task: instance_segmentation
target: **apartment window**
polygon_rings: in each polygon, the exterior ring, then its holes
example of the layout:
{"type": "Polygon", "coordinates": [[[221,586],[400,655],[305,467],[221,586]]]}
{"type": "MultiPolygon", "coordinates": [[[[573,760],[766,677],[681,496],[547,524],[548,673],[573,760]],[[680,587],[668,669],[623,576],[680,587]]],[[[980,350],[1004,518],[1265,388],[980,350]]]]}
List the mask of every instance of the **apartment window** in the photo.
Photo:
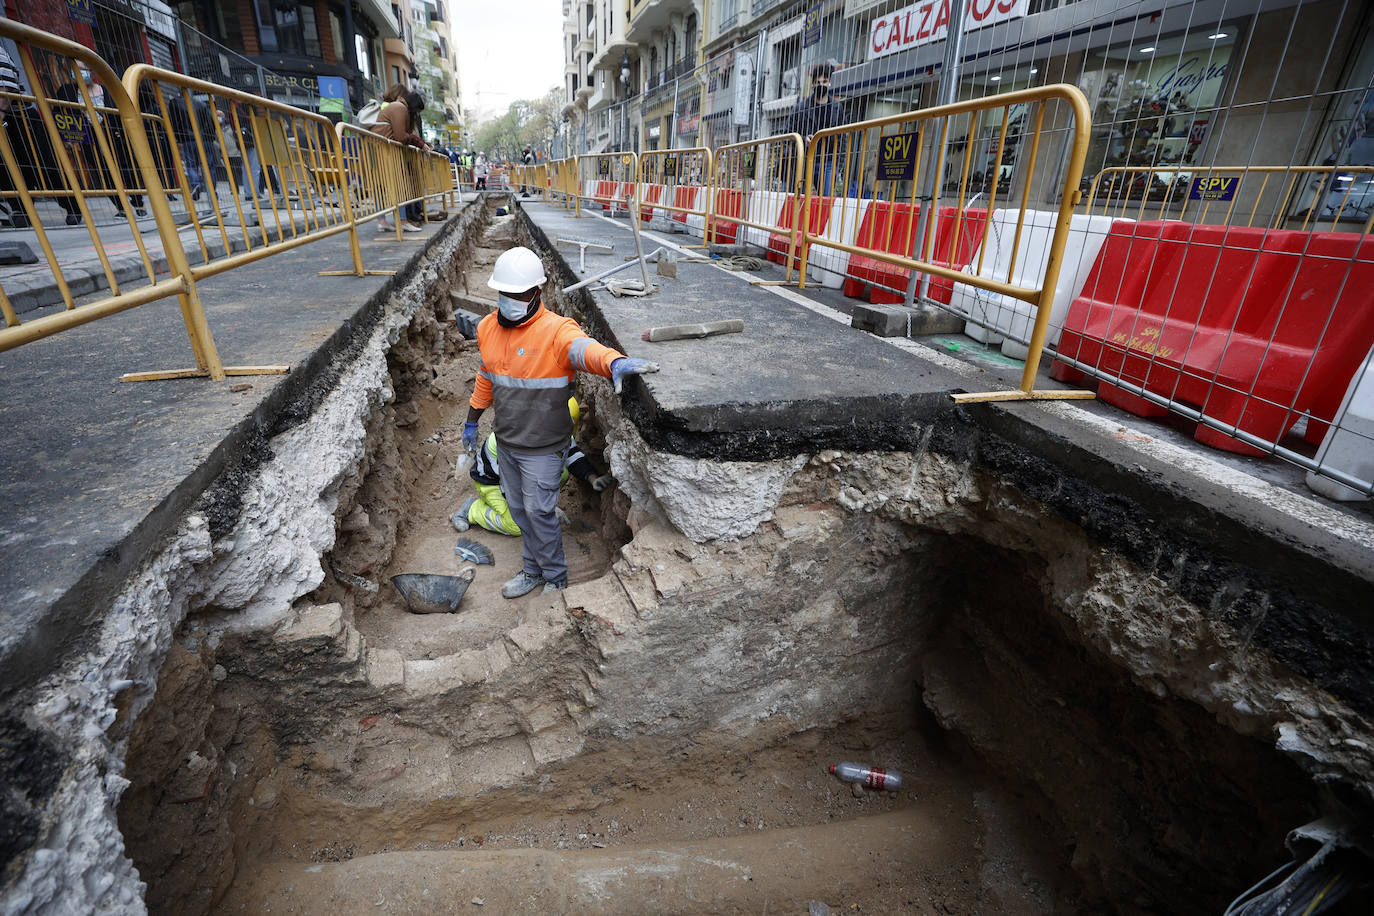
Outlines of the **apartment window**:
{"type": "Polygon", "coordinates": [[[260,46],[264,52],[316,57],[321,57],[317,27],[314,9],[288,0],[256,0],[254,7],[258,26],[260,46]]]}
{"type": "Polygon", "coordinates": [[[371,58],[369,52],[369,46],[365,37],[360,34],[354,34],[354,48],[359,68],[364,78],[370,81],[373,74],[371,58]]]}
{"type": "Polygon", "coordinates": [[[717,35],[722,34],[737,25],[738,13],[738,0],[718,0],[717,35]]]}
{"type": "Polygon", "coordinates": [[[334,8],[330,8],[329,15],[330,32],[335,52],[339,57],[339,62],[346,63],[348,58],[346,49],[347,47],[344,41],[342,23],[339,15],[334,8]]]}

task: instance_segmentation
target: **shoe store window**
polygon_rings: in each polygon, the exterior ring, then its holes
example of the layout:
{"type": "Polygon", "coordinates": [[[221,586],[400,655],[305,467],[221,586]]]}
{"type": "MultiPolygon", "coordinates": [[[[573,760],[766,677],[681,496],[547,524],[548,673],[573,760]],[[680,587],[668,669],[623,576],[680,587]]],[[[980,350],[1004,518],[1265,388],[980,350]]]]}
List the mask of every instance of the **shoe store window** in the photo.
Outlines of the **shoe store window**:
{"type": "Polygon", "coordinates": [[[1192,178],[1189,168],[1200,165],[1207,139],[1220,114],[1217,104],[1226,88],[1238,27],[1213,25],[1181,35],[1145,40],[1088,53],[1079,85],[1088,99],[1094,123],[1084,173],[1084,192],[1098,179],[1097,198],[1182,201],[1192,178]]]}
{"type": "Polygon", "coordinates": [[[1366,36],[1343,85],[1335,95],[1329,108],[1331,114],[1315,149],[1312,164],[1324,168],[1308,178],[1306,192],[1298,201],[1293,216],[1302,218],[1310,208],[1314,218],[1355,224],[1349,227],[1355,231],[1374,217],[1374,30],[1366,36]]]}
{"type": "MultiPolygon", "coordinates": [[[[956,119],[953,123],[965,128],[952,138],[947,153],[941,194],[958,194],[962,188],[967,197],[996,194],[999,199],[1006,200],[1013,191],[1016,168],[1030,131],[1034,129],[1032,104],[1020,103],[1005,107],[997,107],[979,111],[966,119],[956,119]],[[968,155],[969,173],[964,175],[965,153],[970,142],[974,150],[968,155]],[[1002,129],[1005,114],[1006,137],[1002,129]]],[[[961,83],[959,99],[964,101],[1045,85],[1043,67],[1033,62],[983,73],[966,78],[961,83]]]]}

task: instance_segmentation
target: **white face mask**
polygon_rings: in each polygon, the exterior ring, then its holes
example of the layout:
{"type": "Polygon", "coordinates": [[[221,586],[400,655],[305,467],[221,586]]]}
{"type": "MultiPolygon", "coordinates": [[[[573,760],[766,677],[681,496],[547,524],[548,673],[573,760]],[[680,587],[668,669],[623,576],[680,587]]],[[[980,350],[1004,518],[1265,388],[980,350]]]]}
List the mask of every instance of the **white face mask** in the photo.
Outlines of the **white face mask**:
{"type": "Polygon", "coordinates": [[[511,322],[517,322],[524,318],[529,309],[530,303],[515,299],[504,294],[498,293],[498,307],[501,315],[511,322]]]}

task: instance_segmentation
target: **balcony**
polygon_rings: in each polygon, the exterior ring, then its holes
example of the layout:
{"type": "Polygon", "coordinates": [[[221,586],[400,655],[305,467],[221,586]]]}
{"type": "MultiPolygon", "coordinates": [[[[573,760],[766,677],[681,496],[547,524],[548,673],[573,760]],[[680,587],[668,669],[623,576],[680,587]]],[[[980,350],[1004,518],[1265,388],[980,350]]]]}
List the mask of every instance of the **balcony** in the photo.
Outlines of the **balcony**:
{"type": "Polygon", "coordinates": [[[764,13],[773,8],[781,5],[781,0],[753,0],[751,10],[751,15],[756,17],[764,13]]]}
{"type": "Polygon", "coordinates": [[[646,82],[645,90],[646,94],[669,84],[678,78],[691,73],[696,69],[696,54],[693,52],[679,60],[671,66],[655,74],[650,74],[646,82]]]}
{"type": "Polygon", "coordinates": [[[608,39],[606,44],[599,49],[592,59],[591,64],[591,69],[609,69],[613,67],[618,73],[620,60],[622,54],[630,53],[637,54],[637,44],[627,41],[623,35],[611,35],[608,39]]]}
{"type": "Polygon", "coordinates": [[[378,36],[384,39],[394,39],[402,35],[397,19],[393,13],[390,3],[385,0],[359,0],[359,6],[369,20],[377,26],[378,36]]]}

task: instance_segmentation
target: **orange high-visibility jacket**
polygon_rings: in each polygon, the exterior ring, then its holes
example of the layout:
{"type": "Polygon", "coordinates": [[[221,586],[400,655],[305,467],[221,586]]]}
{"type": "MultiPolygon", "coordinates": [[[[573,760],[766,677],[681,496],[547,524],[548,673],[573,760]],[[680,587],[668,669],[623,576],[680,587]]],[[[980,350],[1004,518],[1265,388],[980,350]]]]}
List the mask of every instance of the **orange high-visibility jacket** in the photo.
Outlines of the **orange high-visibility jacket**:
{"type": "Polygon", "coordinates": [[[494,433],[502,447],[508,446],[534,453],[552,453],[567,445],[574,429],[567,405],[576,371],[587,371],[610,378],[612,361],[624,355],[589,338],[575,320],[552,313],[541,304],[532,318],[515,329],[501,326],[494,311],[478,323],[477,334],[481,360],[470,405],[479,411],[495,405],[494,433]]]}

